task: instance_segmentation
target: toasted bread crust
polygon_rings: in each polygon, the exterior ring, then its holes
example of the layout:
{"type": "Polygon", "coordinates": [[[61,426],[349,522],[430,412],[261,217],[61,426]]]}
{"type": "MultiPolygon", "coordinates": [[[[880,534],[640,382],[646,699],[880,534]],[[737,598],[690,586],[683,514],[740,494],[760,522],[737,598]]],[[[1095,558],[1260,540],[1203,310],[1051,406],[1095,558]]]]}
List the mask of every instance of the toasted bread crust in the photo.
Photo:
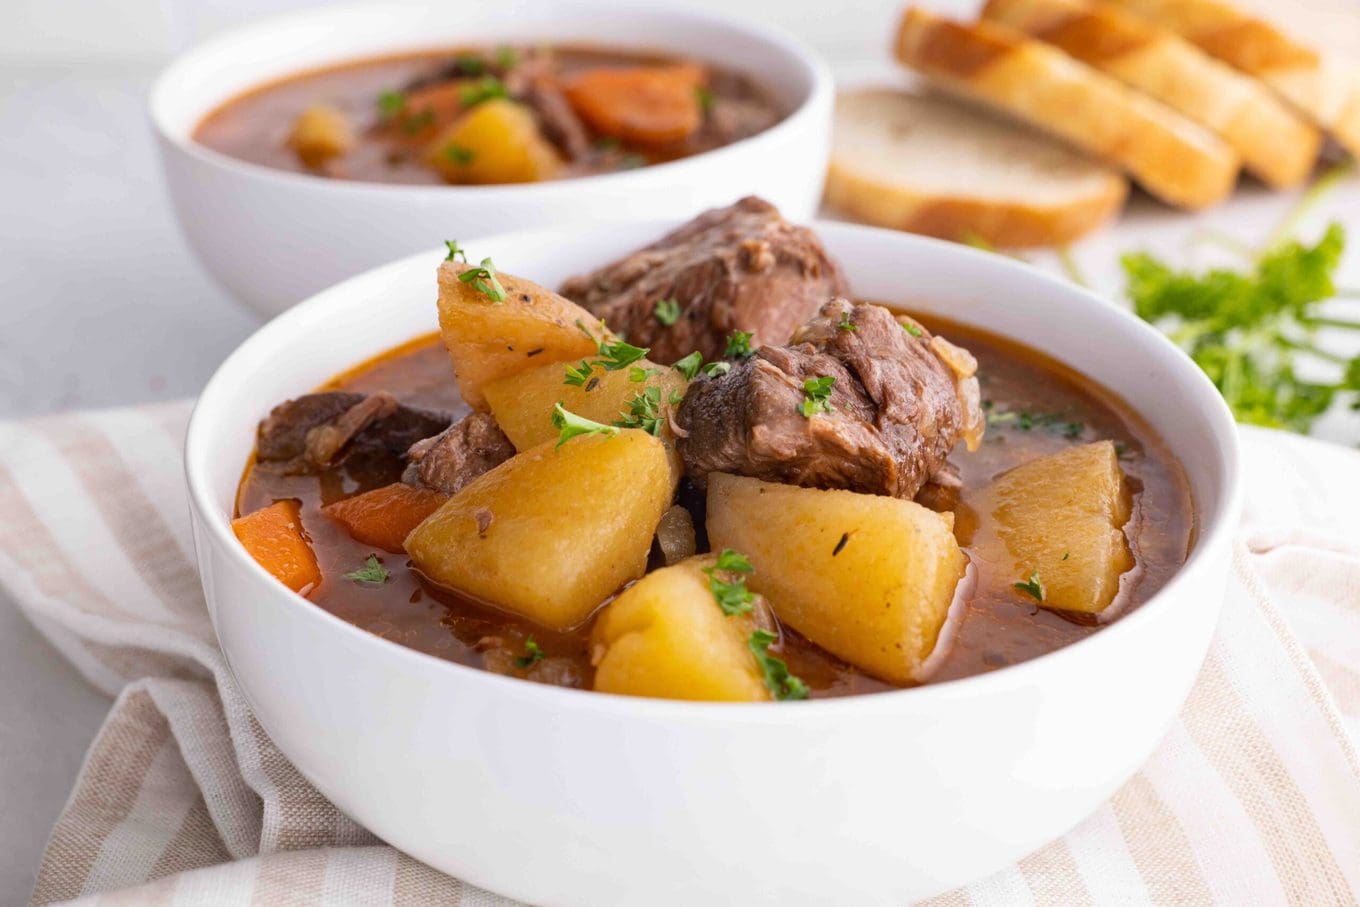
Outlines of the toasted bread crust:
{"type": "Polygon", "coordinates": [[[1298,43],[1270,23],[1223,0],[1114,0],[1118,5],[1182,36],[1208,54],[1261,80],[1302,113],[1331,134],[1349,153],[1360,155],[1360,77],[1351,63],[1326,58],[1298,43]]]}
{"type": "Polygon", "coordinates": [[[1171,204],[1188,209],[1204,208],[1223,200],[1234,188],[1239,162],[1237,154],[1216,135],[1178,113],[1057,50],[993,22],[962,24],[913,8],[903,16],[895,44],[898,59],[932,79],[938,86],[1004,111],[1126,169],[1148,191],[1171,204]]]}
{"type": "Polygon", "coordinates": [[[1149,95],[1222,136],[1242,158],[1244,166],[1269,185],[1281,189],[1299,184],[1311,173],[1321,145],[1321,132],[1286,107],[1266,86],[1217,61],[1175,33],[1152,24],[1111,4],[1081,0],[989,0],[984,16],[1041,40],[1149,95]]]}

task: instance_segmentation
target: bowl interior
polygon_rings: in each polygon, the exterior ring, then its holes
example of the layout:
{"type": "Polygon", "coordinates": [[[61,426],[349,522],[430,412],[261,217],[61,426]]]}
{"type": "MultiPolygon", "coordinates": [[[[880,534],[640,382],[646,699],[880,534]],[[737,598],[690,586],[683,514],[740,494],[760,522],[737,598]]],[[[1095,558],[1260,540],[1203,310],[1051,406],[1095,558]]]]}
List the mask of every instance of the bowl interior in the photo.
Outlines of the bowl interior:
{"type": "Polygon", "coordinates": [[[169,139],[187,143],[196,124],[215,107],[247,90],[307,70],[369,57],[479,44],[552,42],[625,47],[686,54],[750,74],[790,114],[810,97],[818,78],[807,51],[778,31],[730,17],[663,3],[634,6],[585,0],[510,0],[494,4],[419,4],[393,3],[332,7],[273,19],[224,35],[189,51],[162,74],[151,92],[152,117],[169,139]]]}
{"type": "MultiPolygon", "coordinates": [[[[835,223],[815,225],[831,254],[843,264],[856,297],[886,302],[984,328],[1042,351],[1119,394],[1161,435],[1185,469],[1196,511],[1197,541],[1184,572],[1229,532],[1237,506],[1237,439],[1232,420],[1216,391],[1195,365],[1156,331],[1127,312],[1080,289],[1006,257],[915,236],[835,223]]],[[[226,361],[206,387],[191,422],[185,457],[191,492],[213,535],[237,551],[229,524],[241,470],[252,449],[256,423],[278,402],[311,390],[339,372],[404,341],[437,329],[435,271],[444,255],[432,252],[413,256],[355,277],[312,298],[264,326],[226,361]]],[[[675,222],[611,224],[506,234],[473,242],[470,257],[493,256],[499,268],[554,288],[565,278],[611,260],[660,235],[675,222]]],[[[1166,588],[1130,616],[1069,649],[1120,633],[1120,626],[1159,606],[1166,588]]],[[[1027,669],[1023,664],[999,672],[913,691],[913,695],[1027,669]]]]}

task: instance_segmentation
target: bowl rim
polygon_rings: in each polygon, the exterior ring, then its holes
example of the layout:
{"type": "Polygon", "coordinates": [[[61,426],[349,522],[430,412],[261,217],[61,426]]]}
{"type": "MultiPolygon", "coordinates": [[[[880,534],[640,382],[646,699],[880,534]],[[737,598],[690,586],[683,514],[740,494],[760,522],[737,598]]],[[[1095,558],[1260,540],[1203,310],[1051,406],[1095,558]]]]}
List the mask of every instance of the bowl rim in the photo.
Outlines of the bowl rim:
{"type": "MultiPolygon", "coordinates": [[[[1087,289],[1009,257],[929,237],[817,218],[806,225],[813,230],[868,236],[894,236],[896,241],[963,257],[976,271],[994,268],[1017,280],[1038,282],[1055,291],[1080,297],[1112,319],[1116,329],[1138,333],[1168,354],[1191,390],[1184,403],[1201,414],[1206,437],[1226,442],[1216,445],[1221,468],[1215,471],[1217,507],[1207,512],[1191,487],[1196,533],[1189,556],[1167,582],[1139,607],[1092,634],[1027,661],[981,674],[889,691],[795,702],[708,702],[637,697],[535,683],[439,658],[375,635],[340,618],[279,583],[246,553],[233,534],[229,516],[219,511],[209,477],[211,418],[218,396],[230,393],[235,371],[275,334],[286,333],[348,292],[350,285],[425,266],[443,250],[417,253],[364,272],[321,291],[260,327],[223,361],[203,389],[190,415],[184,446],[184,471],[192,512],[219,548],[225,548],[240,567],[256,576],[319,628],[344,634],[358,645],[375,645],[389,657],[402,660],[414,670],[444,671],[463,683],[485,684],[489,695],[601,710],[620,716],[705,721],[781,719],[790,713],[807,720],[822,720],[848,713],[875,714],[898,712],[907,704],[917,709],[963,697],[984,696],[1021,685],[1027,677],[1049,670],[1057,663],[1114,645],[1176,604],[1181,589],[1192,585],[1203,572],[1213,570],[1216,555],[1226,554],[1242,505],[1239,435],[1229,408],[1203,371],[1156,328],[1087,289]]],[[[657,235],[686,221],[680,218],[605,222],[574,231],[579,234],[627,226],[642,235],[657,235]]],[[[540,242],[563,233],[561,227],[507,231],[478,238],[482,243],[540,242]]]]}
{"type": "MultiPolygon", "coordinates": [[[[459,185],[384,183],[361,180],[340,180],[283,170],[235,158],[196,142],[191,135],[201,119],[224,102],[199,110],[194,125],[184,131],[176,128],[167,107],[182,73],[199,62],[282,27],[296,28],[313,21],[322,22],[417,5],[409,0],[368,0],[272,16],[217,34],[180,53],[158,73],[147,92],[146,109],[152,128],[163,143],[202,164],[253,179],[309,191],[402,196],[417,203],[441,198],[463,202],[573,192],[576,186],[598,187],[605,180],[627,185],[651,178],[681,178],[685,168],[723,165],[728,156],[759,151],[761,146],[794,138],[822,108],[830,109],[835,89],[830,67],[809,45],[785,30],[735,14],[694,8],[673,0],[650,0],[645,4],[624,0],[622,8],[634,14],[674,21],[684,21],[737,32],[776,50],[792,65],[802,69],[809,85],[801,101],[773,126],[746,138],[700,153],[630,170],[521,184],[459,185]]],[[[622,7],[597,0],[558,0],[561,6],[617,12],[622,7]]],[[[414,42],[411,46],[391,49],[395,53],[438,51],[441,45],[414,42]]],[[[363,56],[331,60],[331,65],[362,61],[363,56]]]]}

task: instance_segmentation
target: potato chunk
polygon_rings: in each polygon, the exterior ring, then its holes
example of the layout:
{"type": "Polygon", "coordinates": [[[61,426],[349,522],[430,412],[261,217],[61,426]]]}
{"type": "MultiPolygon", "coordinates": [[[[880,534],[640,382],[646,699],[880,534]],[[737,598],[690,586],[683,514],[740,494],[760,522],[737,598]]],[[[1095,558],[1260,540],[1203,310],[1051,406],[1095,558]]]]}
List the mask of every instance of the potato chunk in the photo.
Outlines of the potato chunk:
{"type": "Polygon", "coordinates": [[[629,413],[629,405],[639,393],[650,393],[661,425],[665,426],[672,393],[682,399],[688,383],[676,369],[658,366],[644,359],[627,368],[610,371],[588,359],[574,362],[546,363],[510,377],[488,382],[483,389],[491,411],[502,430],[520,451],[557,436],[557,429],[550,424],[555,404],[559,402],[569,411],[590,420],[610,424],[629,413]],[[631,368],[639,368],[645,376],[645,381],[636,381],[631,368]]]}
{"type": "Polygon", "coordinates": [[[707,528],[713,548],[731,547],[746,555],[755,569],[747,584],[767,597],[778,618],[818,645],[871,674],[893,683],[911,683],[934,648],[967,563],[956,541],[948,518],[914,503],[884,496],[799,487],[716,473],[710,476],[707,503],[707,528]]]}
{"type": "Polygon", "coordinates": [[[582,435],[557,448],[552,440],[518,455],[471,482],[410,533],[404,546],[418,569],[430,580],[555,629],[567,630],[584,622],[604,599],[644,573],[653,533],[674,492],[673,473],[662,441],[640,430],[621,430],[617,435],[582,435]]]}
{"type": "Polygon", "coordinates": [[[306,167],[317,169],[330,159],[347,153],[354,145],[354,132],[345,114],[333,107],[319,104],[308,107],[295,119],[287,139],[288,146],[293,149],[306,167]]]}
{"type": "Polygon", "coordinates": [[[446,262],[440,267],[438,307],[442,338],[450,354],[462,397],[472,407],[484,411],[488,408],[482,386],[493,380],[516,374],[541,364],[595,355],[600,341],[612,338],[589,312],[572,302],[532,282],[506,274],[496,274],[506,298],[498,301],[480,290],[470,281],[458,280],[469,266],[456,262],[446,262]]]}
{"type": "Polygon", "coordinates": [[[760,668],[746,643],[757,625],[750,615],[726,616],[717,604],[702,568],[711,567],[717,559],[711,555],[687,559],[677,565],[653,571],[610,604],[599,616],[592,635],[593,659],[596,666],[594,690],[628,695],[690,700],[733,701],[758,701],[770,699],[760,668]]]}
{"type": "Polygon", "coordinates": [[[978,508],[992,517],[983,522],[978,540],[979,550],[1020,583],[1037,573],[1043,589],[1043,607],[1096,614],[1108,606],[1119,590],[1120,576],[1135,565],[1123,528],[1131,513],[1131,497],[1112,442],[1102,441],[1071,448],[1025,463],[1001,475],[985,490],[978,508]]]}
{"type": "Polygon", "coordinates": [[[425,157],[426,163],[451,183],[500,184],[534,182],[551,178],[562,163],[551,143],[542,135],[533,114],[524,106],[505,99],[495,99],[478,104],[443,131],[429,144],[425,157]]]}

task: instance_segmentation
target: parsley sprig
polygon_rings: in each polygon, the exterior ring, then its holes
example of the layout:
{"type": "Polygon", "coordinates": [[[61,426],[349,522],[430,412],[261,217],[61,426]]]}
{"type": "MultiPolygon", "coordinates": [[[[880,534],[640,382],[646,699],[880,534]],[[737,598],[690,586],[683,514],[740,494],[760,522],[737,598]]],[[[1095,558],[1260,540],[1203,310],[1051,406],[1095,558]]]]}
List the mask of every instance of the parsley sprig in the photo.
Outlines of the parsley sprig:
{"type": "Polygon", "coordinates": [[[746,586],[745,574],[751,574],[754,569],[747,558],[732,548],[724,548],[714,565],[703,570],[709,578],[710,589],[719,607],[726,616],[732,616],[749,613],[753,608],[754,595],[746,586]],[[736,579],[726,580],[718,576],[719,572],[731,576],[735,575],[736,579]]]}
{"type": "Polygon", "coordinates": [[[386,90],[379,95],[377,102],[380,118],[385,121],[391,119],[403,111],[408,100],[403,92],[395,90],[386,90]]]}
{"type": "Polygon", "coordinates": [[[492,99],[507,97],[507,91],[504,84],[498,79],[492,76],[484,76],[471,85],[466,86],[459,91],[459,102],[465,107],[470,107],[492,99]]]}
{"type": "Polygon", "coordinates": [[[524,645],[525,651],[525,655],[516,658],[516,665],[522,669],[525,669],[540,661],[545,657],[545,653],[539,645],[534,639],[532,635],[526,637],[524,645]]]}
{"type": "Polygon", "coordinates": [[[646,388],[633,396],[626,404],[627,408],[619,419],[614,422],[615,426],[622,428],[637,428],[656,436],[660,435],[661,427],[665,420],[662,408],[661,387],[654,385],[646,388]]]}
{"type": "Polygon", "coordinates": [[[636,362],[647,355],[649,348],[638,347],[621,340],[609,342],[601,342],[598,348],[599,358],[595,363],[608,371],[615,371],[630,367],[636,362]]]}
{"type": "Polygon", "coordinates": [[[619,427],[601,424],[577,415],[565,409],[559,400],[554,406],[554,411],[551,417],[551,424],[560,431],[556,449],[560,449],[567,441],[582,435],[599,434],[610,436],[618,434],[619,427]]]}
{"type": "Polygon", "coordinates": [[[1030,575],[1027,581],[1014,583],[1014,588],[1029,595],[1039,602],[1045,601],[1046,592],[1037,570],[1030,575]]]}
{"type": "Polygon", "coordinates": [[[661,299],[654,305],[653,314],[657,321],[666,326],[672,326],[679,320],[681,313],[681,307],[675,299],[661,299]]]}
{"type": "Polygon", "coordinates": [[[1360,322],[1331,317],[1321,307],[1339,294],[1333,278],[1345,246],[1343,226],[1333,222],[1318,241],[1310,246],[1297,240],[1280,240],[1252,259],[1245,270],[1219,268],[1200,274],[1174,269],[1146,252],[1126,254],[1120,259],[1127,278],[1127,292],[1136,313],[1168,334],[1208,374],[1239,422],[1306,432],[1340,395],[1360,394],[1360,356],[1345,357],[1317,345],[1315,333],[1321,327],[1360,331],[1360,322]],[[1332,380],[1310,380],[1302,375],[1329,373],[1332,380]]]}
{"type": "Polygon", "coordinates": [[[806,379],[804,383],[804,398],[799,406],[799,410],[805,418],[811,418],[814,414],[834,412],[834,409],[829,400],[836,380],[834,376],[822,376],[806,379]]]}
{"type": "Polygon", "coordinates": [[[506,292],[498,279],[493,261],[490,257],[482,259],[479,266],[467,269],[458,276],[459,281],[463,283],[470,283],[473,288],[497,303],[503,302],[506,297],[506,292]]]}
{"type": "Polygon", "coordinates": [[[789,672],[787,665],[783,660],[768,654],[768,647],[778,639],[775,634],[763,629],[755,629],[750,636],[747,645],[759,664],[767,687],[776,699],[782,701],[807,699],[810,694],[808,687],[801,679],[789,672]]]}
{"type": "Polygon", "coordinates": [[[390,571],[383,567],[376,554],[370,554],[366,560],[364,566],[357,570],[344,574],[344,578],[360,584],[375,585],[383,585],[390,576],[390,571]]]}
{"type": "Polygon", "coordinates": [[[679,372],[688,380],[694,380],[703,365],[703,357],[700,351],[697,350],[675,362],[672,367],[679,372]]]}
{"type": "Polygon", "coordinates": [[[731,332],[727,337],[724,358],[744,359],[755,354],[750,344],[754,333],[736,330],[731,332]]]}

